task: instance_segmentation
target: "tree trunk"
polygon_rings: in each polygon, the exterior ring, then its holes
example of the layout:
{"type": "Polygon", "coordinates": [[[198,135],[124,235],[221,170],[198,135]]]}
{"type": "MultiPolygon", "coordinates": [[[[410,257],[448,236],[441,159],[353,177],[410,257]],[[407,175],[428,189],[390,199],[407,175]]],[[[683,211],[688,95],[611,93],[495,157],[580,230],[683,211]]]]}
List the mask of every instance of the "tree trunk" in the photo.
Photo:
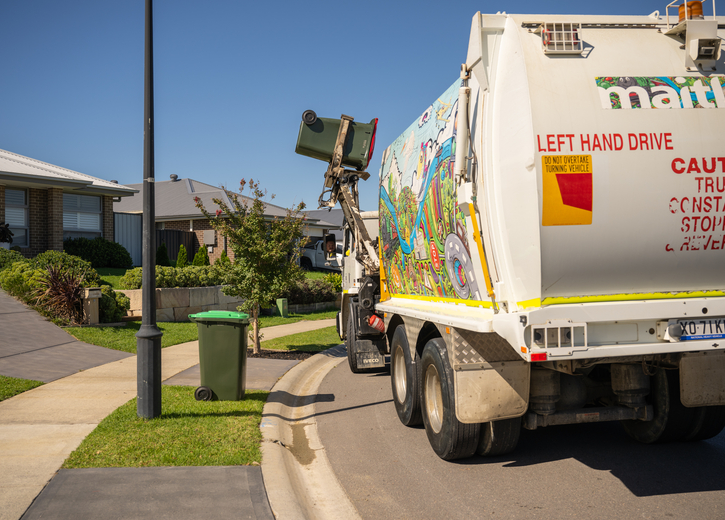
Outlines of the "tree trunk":
{"type": "Polygon", "coordinates": [[[259,306],[257,305],[252,308],[252,322],[253,332],[252,336],[253,342],[253,354],[259,354],[260,352],[259,327],[259,323],[258,319],[259,315],[259,306]]]}

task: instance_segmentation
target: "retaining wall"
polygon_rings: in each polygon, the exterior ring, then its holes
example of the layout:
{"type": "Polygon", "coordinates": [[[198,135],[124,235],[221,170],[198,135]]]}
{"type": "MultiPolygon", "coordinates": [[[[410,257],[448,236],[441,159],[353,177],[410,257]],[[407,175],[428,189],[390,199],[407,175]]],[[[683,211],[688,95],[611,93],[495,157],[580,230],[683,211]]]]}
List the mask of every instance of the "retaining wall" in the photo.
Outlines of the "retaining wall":
{"type": "MultiPolygon", "coordinates": [[[[238,306],[242,303],[242,299],[225,295],[221,290],[222,286],[213,286],[209,287],[183,288],[156,288],[156,305],[157,321],[164,322],[175,322],[188,321],[188,315],[211,310],[225,310],[236,311],[238,306]]],[[[131,316],[142,316],[142,289],[134,290],[116,290],[125,294],[131,301],[130,308],[126,315],[131,316]]]]}

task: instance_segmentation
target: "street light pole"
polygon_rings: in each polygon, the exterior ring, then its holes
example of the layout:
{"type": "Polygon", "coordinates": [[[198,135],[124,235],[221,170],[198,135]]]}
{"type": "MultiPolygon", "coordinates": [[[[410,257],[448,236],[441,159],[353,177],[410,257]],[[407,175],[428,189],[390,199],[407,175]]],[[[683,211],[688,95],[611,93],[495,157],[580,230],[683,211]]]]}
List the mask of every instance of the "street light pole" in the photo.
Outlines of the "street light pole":
{"type": "Polygon", "coordinates": [[[155,195],[154,170],[153,46],[152,0],[146,0],[145,37],[144,125],[144,137],[143,202],[142,311],[142,325],[136,335],[137,339],[137,416],[144,418],[153,418],[161,415],[161,341],[162,333],[158,328],[156,322],[155,279],[155,195]]]}

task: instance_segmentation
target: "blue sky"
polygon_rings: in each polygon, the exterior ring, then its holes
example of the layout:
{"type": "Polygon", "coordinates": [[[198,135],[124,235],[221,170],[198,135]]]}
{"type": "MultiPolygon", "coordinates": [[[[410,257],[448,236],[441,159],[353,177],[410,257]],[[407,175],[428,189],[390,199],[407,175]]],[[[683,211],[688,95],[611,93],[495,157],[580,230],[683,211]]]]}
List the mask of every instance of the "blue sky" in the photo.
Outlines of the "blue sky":
{"type": "MultiPolygon", "coordinates": [[[[302,200],[315,210],[326,164],[294,153],[302,111],[312,109],[321,117],[338,117],[343,113],[365,122],[379,117],[377,145],[369,170],[374,175],[361,186],[361,206],[366,210],[377,209],[377,176],[382,151],[458,77],[459,66],[466,56],[471,19],[475,12],[570,14],[648,14],[657,9],[664,13],[666,1],[554,2],[457,0],[453,2],[337,1],[279,2],[154,0],[156,180],[166,180],[173,174],[235,189],[241,178],[258,178],[269,193],[277,194],[273,202],[287,208],[302,200]]],[[[0,0],[0,65],[0,148],[122,184],[141,183],[143,174],[144,0],[0,0]]]]}

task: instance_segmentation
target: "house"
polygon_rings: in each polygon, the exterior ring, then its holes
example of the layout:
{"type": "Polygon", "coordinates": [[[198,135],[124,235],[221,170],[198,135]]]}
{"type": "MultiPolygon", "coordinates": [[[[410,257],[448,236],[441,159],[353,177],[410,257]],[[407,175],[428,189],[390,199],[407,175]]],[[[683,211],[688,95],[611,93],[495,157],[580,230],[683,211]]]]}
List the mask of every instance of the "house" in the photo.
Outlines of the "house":
{"type": "MultiPolygon", "coordinates": [[[[209,259],[212,263],[220,257],[222,251],[226,250],[228,256],[233,260],[233,253],[228,245],[225,237],[215,231],[208,220],[196,206],[195,197],[199,198],[207,210],[212,214],[218,207],[212,200],[216,198],[223,201],[231,208],[231,204],[224,189],[187,178],[180,179],[172,174],[169,181],[155,181],[155,222],[157,230],[174,230],[191,234],[193,250],[186,249],[191,257],[202,245],[208,248],[209,259]]],[[[130,197],[126,197],[114,203],[114,211],[118,214],[142,214],[143,184],[127,185],[137,193],[130,197]]],[[[336,226],[320,218],[308,216],[305,234],[321,237],[336,226]]],[[[287,209],[265,202],[265,216],[269,218],[286,217],[287,209]]],[[[174,258],[178,250],[177,246],[175,250],[169,249],[169,255],[174,258]]],[[[240,196],[250,202],[251,198],[240,196]]]]}
{"type": "Polygon", "coordinates": [[[307,217],[310,221],[323,222],[328,226],[323,230],[324,232],[318,235],[310,234],[310,238],[313,242],[316,239],[323,239],[326,232],[327,233],[331,233],[336,235],[336,241],[342,242],[343,238],[343,233],[342,228],[344,219],[344,215],[341,209],[320,209],[316,210],[309,210],[304,212],[307,217]]]}
{"type": "Polygon", "coordinates": [[[0,222],[8,222],[14,235],[12,246],[19,246],[22,254],[27,257],[32,257],[47,250],[63,250],[63,239],[80,237],[93,238],[100,236],[112,241],[114,237],[113,201],[132,195],[135,190],[112,181],[107,181],[0,149],[0,222]]]}

